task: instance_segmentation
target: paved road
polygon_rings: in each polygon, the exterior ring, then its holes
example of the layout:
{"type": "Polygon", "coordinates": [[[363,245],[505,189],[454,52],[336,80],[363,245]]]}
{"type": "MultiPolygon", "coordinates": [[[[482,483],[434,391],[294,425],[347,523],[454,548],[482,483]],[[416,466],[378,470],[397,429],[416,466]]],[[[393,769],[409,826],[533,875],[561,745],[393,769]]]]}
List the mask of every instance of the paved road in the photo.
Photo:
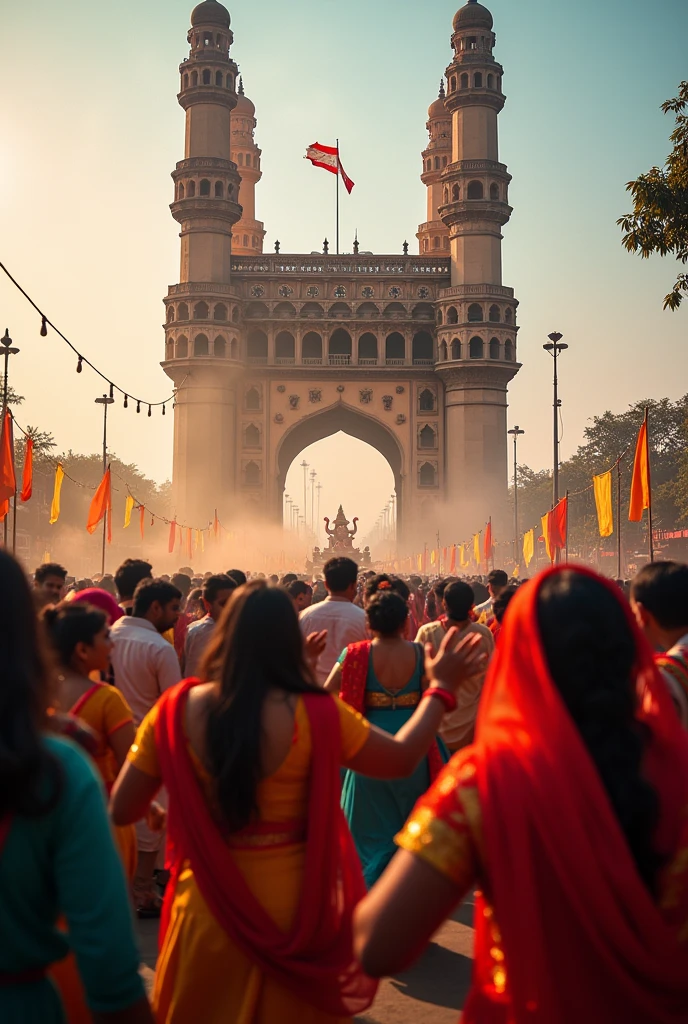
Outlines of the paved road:
{"type": "MultiPolygon", "coordinates": [[[[411,970],[382,983],[373,1007],[357,1019],[358,1024],[415,1024],[457,1024],[469,984],[472,963],[473,935],[472,923],[473,907],[469,898],[439,931],[421,959],[411,970]]],[[[137,924],[145,966],[144,975],[148,984],[152,984],[156,953],[157,933],[157,921],[144,921],[137,924]]]]}

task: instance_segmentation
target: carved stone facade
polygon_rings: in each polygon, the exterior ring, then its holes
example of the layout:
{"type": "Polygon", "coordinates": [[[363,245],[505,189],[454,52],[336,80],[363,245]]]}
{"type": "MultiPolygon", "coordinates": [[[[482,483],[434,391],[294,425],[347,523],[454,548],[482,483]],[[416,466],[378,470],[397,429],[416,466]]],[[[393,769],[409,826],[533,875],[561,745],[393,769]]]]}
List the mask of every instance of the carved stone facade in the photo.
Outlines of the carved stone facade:
{"type": "Polygon", "coordinates": [[[419,229],[420,256],[262,254],[262,224],[254,219],[253,190],[261,171],[253,134],[255,110],[242,94],[237,101],[228,12],[215,0],[205,0],[192,12],[191,55],[182,65],[180,103],[187,112],[186,154],[173,175],[177,189],[171,211],[182,225],[181,284],[170,287],[166,300],[166,357],[163,366],[176,385],[174,483],[178,515],[198,523],[216,505],[225,522],[244,512],[280,517],[287,469],[304,447],[339,430],[369,442],[386,457],[394,473],[400,531],[444,509],[445,521],[466,530],[489,515],[498,517],[506,498],[506,385],[517,371],[514,291],[501,285],[500,228],[508,219],[506,168],[497,161],[496,115],[502,104],[501,69],[492,58],[491,14],[473,0],[457,13],[454,23],[455,58],[447,71],[447,87],[429,109],[430,142],[423,155],[423,180],[428,189],[428,219],[419,229]],[[471,84],[464,90],[461,76],[470,64],[471,84]]]}

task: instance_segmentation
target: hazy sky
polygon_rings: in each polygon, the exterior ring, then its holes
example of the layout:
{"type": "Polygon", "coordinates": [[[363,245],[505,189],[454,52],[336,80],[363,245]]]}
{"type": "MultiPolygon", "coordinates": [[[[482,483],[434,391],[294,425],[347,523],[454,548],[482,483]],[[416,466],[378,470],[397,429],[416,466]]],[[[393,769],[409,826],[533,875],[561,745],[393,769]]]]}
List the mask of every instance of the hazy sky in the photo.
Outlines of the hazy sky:
{"type": "MultiPolygon", "coordinates": [[[[565,455],[576,449],[589,416],[650,396],[676,398],[687,390],[688,310],[662,313],[661,300],[678,271],[673,261],[643,261],[623,251],[615,218],[631,209],[624,183],[665,158],[674,121],[658,109],[687,74],[688,35],[685,0],[579,0],[575,4],[542,0],[492,0],[498,59],[504,66],[507,104],[500,118],[500,155],[512,175],[513,218],[504,230],[504,283],[513,286],[520,301],[519,357],[524,366],[510,388],[509,424],[525,427],[520,459],[539,469],[551,461],[551,360],[540,348],[551,330],[560,330],[571,347],[561,362],[565,455]]],[[[72,340],[129,391],[157,401],[169,395],[171,384],[158,365],[163,355],[162,296],[178,278],[178,227],[169,214],[172,168],[183,155],[183,113],[177,104],[178,66],[188,51],[189,0],[123,0],[111,5],[73,0],[35,0],[3,9],[2,74],[5,100],[0,111],[0,258],[72,340]]],[[[415,230],[425,216],[425,190],[419,178],[427,112],[449,58],[453,0],[348,0],[239,0],[230,7],[235,41],[232,51],[256,107],[264,177],[257,190],[257,210],[267,229],[266,250],[279,238],[283,252],[309,252],[333,235],[333,178],[302,160],[307,143],[341,140],[343,164],[357,186],[342,202],[342,247],[347,249],[357,227],[362,249],[398,253],[405,238],[416,252],[415,230]]],[[[53,432],[60,447],[93,452],[100,444],[100,411],[92,402],[103,388],[87,369],[77,377],[74,358],[56,338],[40,339],[38,319],[4,278],[0,282],[0,330],[7,326],[22,354],[13,360],[11,380],[26,398],[18,420],[53,432]]],[[[370,524],[391,494],[392,476],[379,454],[339,436],[312,447],[304,456],[322,475],[321,513],[334,515],[338,501],[370,524]]],[[[111,448],[159,481],[172,472],[172,416],[146,418],[116,406],[111,417],[111,448]]],[[[298,489],[300,470],[291,471],[286,488],[298,489]]]]}

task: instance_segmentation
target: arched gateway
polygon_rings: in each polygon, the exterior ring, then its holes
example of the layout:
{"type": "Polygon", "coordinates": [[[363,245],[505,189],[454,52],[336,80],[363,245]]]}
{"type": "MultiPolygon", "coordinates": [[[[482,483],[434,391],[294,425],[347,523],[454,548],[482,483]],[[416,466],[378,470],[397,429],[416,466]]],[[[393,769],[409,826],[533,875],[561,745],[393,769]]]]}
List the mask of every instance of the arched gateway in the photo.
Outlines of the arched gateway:
{"type": "Polygon", "coordinates": [[[287,467],[306,445],[341,430],[374,445],[388,461],[395,476],[398,524],[445,520],[455,536],[507,511],[506,388],[516,371],[516,299],[501,278],[501,229],[510,217],[507,168],[498,159],[497,117],[504,103],[502,69],[493,56],[492,15],[483,5],[471,0],[454,17],[451,60],[438,97],[429,108],[422,178],[427,190],[427,221],[418,227],[419,255],[373,255],[365,252],[331,256],[325,241],[322,253],[298,254],[263,254],[264,225],[255,219],[255,187],[262,174],[261,153],[254,140],[255,107],[243,92],[230,51],[233,38],[228,11],[216,0],[205,0],[191,12],[190,56],[181,64],[179,102],[186,112],[186,152],[172,175],[175,185],[172,213],[181,226],[181,283],[170,287],[166,299],[164,368],[176,385],[173,483],[178,517],[200,525],[216,507],[226,525],[246,514],[281,517],[287,467]]]}

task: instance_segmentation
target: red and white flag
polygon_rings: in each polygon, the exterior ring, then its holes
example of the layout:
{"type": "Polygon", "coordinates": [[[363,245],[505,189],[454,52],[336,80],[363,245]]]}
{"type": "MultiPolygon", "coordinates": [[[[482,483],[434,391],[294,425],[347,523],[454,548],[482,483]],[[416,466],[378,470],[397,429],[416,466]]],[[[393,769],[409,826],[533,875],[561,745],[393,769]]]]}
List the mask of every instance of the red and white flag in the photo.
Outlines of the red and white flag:
{"type": "Polygon", "coordinates": [[[320,167],[336,174],[340,172],[342,180],[347,191],[350,194],[354,186],[353,180],[348,177],[343,168],[339,156],[339,151],[337,147],[333,147],[322,145],[317,142],[308,147],[305,158],[311,161],[314,166],[320,167]]]}

